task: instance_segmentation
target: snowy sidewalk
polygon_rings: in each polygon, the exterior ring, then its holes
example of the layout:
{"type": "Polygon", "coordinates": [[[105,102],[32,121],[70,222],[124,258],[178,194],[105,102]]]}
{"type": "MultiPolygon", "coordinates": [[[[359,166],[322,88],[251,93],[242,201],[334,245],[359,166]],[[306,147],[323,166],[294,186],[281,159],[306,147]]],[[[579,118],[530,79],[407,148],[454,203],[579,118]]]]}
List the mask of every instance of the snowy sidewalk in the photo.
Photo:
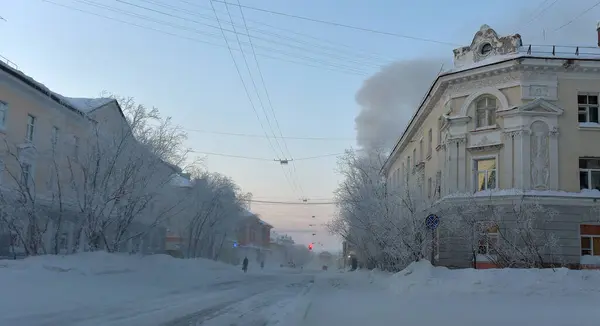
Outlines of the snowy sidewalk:
{"type": "Polygon", "coordinates": [[[393,276],[363,272],[349,273],[334,273],[318,278],[310,295],[311,303],[303,320],[299,325],[307,326],[352,325],[367,325],[371,326],[388,325],[473,325],[484,324],[489,326],[524,325],[542,325],[547,326],[598,325],[600,321],[600,311],[597,306],[600,301],[600,276],[597,271],[505,270],[453,270],[413,266],[413,270],[407,275],[400,273],[393,276]]]}

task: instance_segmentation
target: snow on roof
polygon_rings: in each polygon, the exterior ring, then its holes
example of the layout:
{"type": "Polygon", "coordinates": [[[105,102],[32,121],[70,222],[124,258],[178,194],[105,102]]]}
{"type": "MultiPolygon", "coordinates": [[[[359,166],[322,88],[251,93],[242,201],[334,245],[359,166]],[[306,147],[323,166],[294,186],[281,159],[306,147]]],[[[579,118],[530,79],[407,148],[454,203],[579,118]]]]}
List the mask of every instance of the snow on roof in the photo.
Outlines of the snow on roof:
{"type": "Polygon", "coordinates": [[[193,186],[192,183],[192,181],[188,178],[185,177],[178,174],[173,174],[170,181],[170,184],[177,187],[184,187],[189,188],[193,186]]]}
{"type": "Polygon", "coordinates": [[[115,100],[110,98],[71,98],[63,96],[55,92],[51,91],[48,87],[32,78],[21,71],[7,63],[0,60],[0,69],[4,70],[32,86],[62,105],[72,110],[85,114],[90,112],[100,107],[109,103],[115,100]]]}
{"type": "Polygon", "coordinates": [[[83,112],[88,113],[109,103],[116,100],[112,98],[76,98],[64,97],[60,96],[64,99],[74,107],[83,112]]]}

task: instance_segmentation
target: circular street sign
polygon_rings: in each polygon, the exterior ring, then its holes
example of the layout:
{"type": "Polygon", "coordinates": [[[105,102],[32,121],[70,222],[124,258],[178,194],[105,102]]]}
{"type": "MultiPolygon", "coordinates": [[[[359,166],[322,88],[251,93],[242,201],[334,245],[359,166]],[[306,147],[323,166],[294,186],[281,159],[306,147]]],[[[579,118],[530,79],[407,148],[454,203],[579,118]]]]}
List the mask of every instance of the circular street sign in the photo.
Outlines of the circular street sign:
{"type": "Polygon", "coordinates": [[[427,216],[425,220],[426,227],[429,229],[434,230],[439,226],[439,223],[440,221],[438,216],[434,214],[431,214],[427,216]]]}

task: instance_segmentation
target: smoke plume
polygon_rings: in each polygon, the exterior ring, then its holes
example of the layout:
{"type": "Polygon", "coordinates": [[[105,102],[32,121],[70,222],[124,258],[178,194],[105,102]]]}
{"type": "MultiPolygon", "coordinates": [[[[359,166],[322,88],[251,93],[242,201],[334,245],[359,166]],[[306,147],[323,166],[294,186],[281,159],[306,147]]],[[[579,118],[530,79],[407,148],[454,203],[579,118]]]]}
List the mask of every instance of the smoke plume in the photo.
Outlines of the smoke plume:
{"type": "Polygon", "coordinates": [[[357,133],[357,144],[364,149],[381,148],[387,151],[391,149],[403,131],[429,87],[440,70],[443,59],[417,59],[416,60],[402,61],[390,64],[377,73],[366,80],[356,95],[356,100],[362,109],[354,120],[357,133]]]}
{"type": "MultiPolygon", "coordinates": [[[[401,61],[388,65],[366,80],[356,94],[356,100],[361,109],[354,121],[357,134],[357,145],[367,150],[375,148],[391,150],[402,133],[423,97],[444,63],[444,70],[452,68],[452,52],[450,48],[443,58],[435,58],[401,61]]],[[[521,34],[524,44],[575,45],[591,47],[597,47],[596,25],[598,17],[591,11],[582,13],[597,1],[585,0],[576,6],[558,2],[540,15],[541,7],[534,11],[519,10],[517,15],[510,17],[503,17],[497,22],[485,22],[497,31],[500,36],[517,33],[521,34]]],[[[479,26],[473,26],[467,30],[461,29],[457,36],[458,43],[469,45],[479,26]]],[[[592,49],[580,49],[581,53],[596,52],[600,59],[600,50],[592,49]]]]}

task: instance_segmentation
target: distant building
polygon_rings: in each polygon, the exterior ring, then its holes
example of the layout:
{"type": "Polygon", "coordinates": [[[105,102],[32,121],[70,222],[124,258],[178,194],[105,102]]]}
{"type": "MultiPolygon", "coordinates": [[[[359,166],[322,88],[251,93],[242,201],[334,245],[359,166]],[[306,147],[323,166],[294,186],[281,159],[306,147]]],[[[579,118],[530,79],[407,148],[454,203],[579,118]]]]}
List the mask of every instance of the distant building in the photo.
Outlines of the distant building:
{"type": "Polygon", "coordinates": [[[250,260],[254,259],[257,263],[266,259],[270,253],[271,233],[272,225],[262,220],[258,215],[247,210],[245,215],[239,223],[235,245],[238,249],[238,258],[243,259],[246,255],[250,260]]]}

